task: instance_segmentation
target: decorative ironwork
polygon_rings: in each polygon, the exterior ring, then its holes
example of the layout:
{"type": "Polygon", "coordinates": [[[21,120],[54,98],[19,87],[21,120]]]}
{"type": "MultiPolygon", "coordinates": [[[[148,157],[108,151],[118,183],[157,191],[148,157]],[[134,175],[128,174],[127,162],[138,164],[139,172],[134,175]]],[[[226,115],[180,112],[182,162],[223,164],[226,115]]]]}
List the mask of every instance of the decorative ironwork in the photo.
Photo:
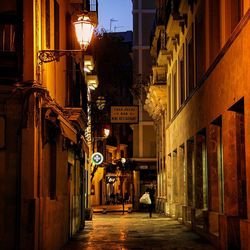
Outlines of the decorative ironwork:
{"type": "Polygon", "coordinates": [[[40,64],[45,63],[51,62],[54,61],[59,60],[59,58],[66,55],[69,56],[74,56],[75,54],[80,52],[83,53],[83,50],[42,50],[38,52],[38,59],[40,60],[40,64]]]}

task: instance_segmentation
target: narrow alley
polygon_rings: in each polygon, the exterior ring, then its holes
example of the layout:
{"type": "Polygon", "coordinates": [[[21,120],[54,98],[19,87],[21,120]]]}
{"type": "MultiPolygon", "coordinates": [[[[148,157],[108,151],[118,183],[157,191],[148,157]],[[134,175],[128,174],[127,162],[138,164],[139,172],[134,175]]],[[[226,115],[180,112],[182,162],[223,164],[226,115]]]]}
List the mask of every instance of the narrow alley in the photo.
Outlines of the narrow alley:
{"type": "Polygon", "coordinates": [[[127,249],[208,250],[250,250],[250,26],[250,0],[0,0],[0,250],[123,250],[127,249]],[[154,211],[152,219],[145,210],[154,211]]]}
{"type": "Polygon", "coordinates": [[[187,228],[176,221],[163,215],[156,214],[150,219],[147,213],[127,213],[123,215],[120,213],[109,213],[107,214],[94,214],[92,221],[86,221],[85,229],[77,234],[62,250],[99,250],[144,249],[159,249],[176,250],[183,249],[212,250],[214,248],[198,236],[187,229],[187,228]]]}

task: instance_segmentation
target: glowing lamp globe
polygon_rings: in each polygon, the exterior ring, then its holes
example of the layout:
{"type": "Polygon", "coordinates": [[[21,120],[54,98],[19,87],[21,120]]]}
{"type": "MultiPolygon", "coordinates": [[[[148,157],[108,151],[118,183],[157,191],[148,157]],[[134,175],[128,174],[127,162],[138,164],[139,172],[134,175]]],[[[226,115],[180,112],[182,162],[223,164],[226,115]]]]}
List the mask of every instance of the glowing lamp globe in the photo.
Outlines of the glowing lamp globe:
{"type": "Polygon", "coordinates": [[[122,164],[126,163],[126,158],[121,158],[121,160],[122,164]]]}
{"type": "Polygon", "coordinates": [[[89,17],[85,15],[86,16],[80,16],[76,22],[74,22],[75,30],[77,38],[78,41],[82,49],[86,50],[88,46],[89,45],[93,34],[94,28],[94,26],[89,17]]]}
{"type": "Polygon", "coordinates": [[[104,137],[108,137],[110,133],[110,129],[106,128],[104,128],[104,137]]]}

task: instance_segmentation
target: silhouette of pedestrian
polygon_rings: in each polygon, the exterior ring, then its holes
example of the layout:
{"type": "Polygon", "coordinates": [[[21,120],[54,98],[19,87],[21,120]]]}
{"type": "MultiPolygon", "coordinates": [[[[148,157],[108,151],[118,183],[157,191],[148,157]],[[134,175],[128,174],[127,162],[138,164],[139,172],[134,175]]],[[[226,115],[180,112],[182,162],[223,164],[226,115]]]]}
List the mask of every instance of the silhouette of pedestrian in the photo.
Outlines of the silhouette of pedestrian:
{"type": "Polygon", "coordinates": [[[155,204],[154,193],[155,195],[155,190],[153,184],[151,184],[151,186],[146,189],[146,192],[148,192],[150,196],[151,202],[151,204],[149,204],[149,215],[150,219],[152,217],[152,213],[154,209],[155,204]]]}
{"type": "Polygon", "coordinates": [[[128,203],[130,196],[129,198],[129,194],[126,190],[126,192],[124,196],[125,202],[128,203]]]}

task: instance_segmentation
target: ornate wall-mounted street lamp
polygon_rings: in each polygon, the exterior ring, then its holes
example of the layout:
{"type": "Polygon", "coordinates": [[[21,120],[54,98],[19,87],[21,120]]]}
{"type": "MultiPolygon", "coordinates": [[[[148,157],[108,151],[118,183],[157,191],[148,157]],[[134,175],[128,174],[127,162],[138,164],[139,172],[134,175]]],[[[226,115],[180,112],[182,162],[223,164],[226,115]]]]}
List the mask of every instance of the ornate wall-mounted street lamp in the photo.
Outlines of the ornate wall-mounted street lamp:
{"type": "Polygon", "coordinates": [[[106,128],[104,128],[103,131],[103,136],[95,137],[93,137],[93,141],[97,142],[98,141],[103,141],[103,140],[108,138],[110,134],[110,129],[106,128]]]}
{"type": "Polygon", "coordinates": [[[76,53],[85,51],[90,43],[93,34],[94,28],[94,24],[86,14],[82,14],[74,24],[75,28],[76,36],[81,48],[80,50],[40,50],[38,53],[38,57],[40,61],[40,65],[42,63],[46,63],[51,62],[57,60],[62,56],[67,55],[73,55],[76,53]]]}
{"type": "Polygon", "coordinates": [[[74,22],[75,30],[77,38],[78,41],[82,49],[86,50],[88,46],[89,45],[93,34],[94,28],[94,26],[89,17],[85,15],[81,16],[80,16],[76,22],[74,22]]]}

